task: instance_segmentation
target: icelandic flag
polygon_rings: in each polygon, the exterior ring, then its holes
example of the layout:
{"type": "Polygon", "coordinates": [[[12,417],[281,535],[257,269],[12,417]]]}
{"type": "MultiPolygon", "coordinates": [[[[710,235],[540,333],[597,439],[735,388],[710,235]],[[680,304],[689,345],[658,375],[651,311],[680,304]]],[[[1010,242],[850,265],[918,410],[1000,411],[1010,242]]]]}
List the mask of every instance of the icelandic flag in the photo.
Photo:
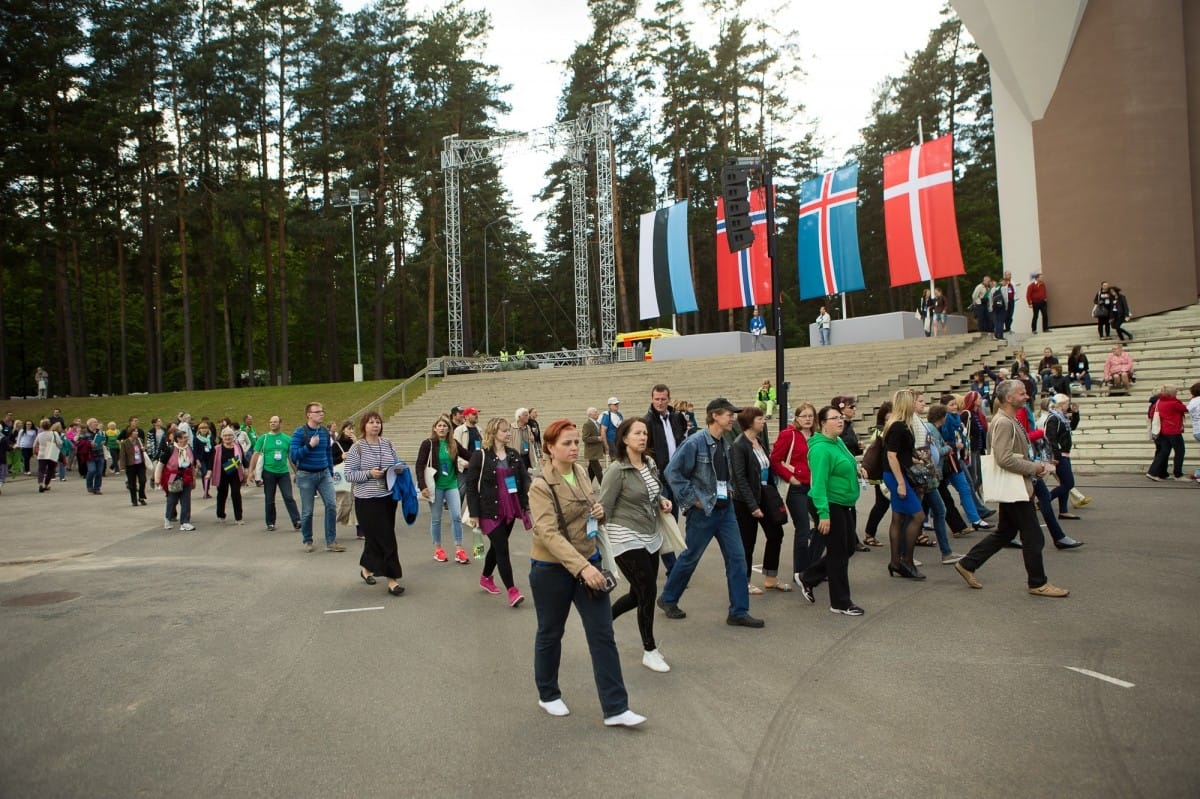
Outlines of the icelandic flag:
{"type": "Polygon", "coordinates": [[[859,249],[856,218],[858,164],[853,164],[804,182],[801,186],[800,202],[797,214],[799,243],[798,255],[800,296],[801,300],[865,289],[859,249]]]}
{"type": "Polygon", "coordinates": [[[678,313],[692,312],[698,310],[692,279],[687,237],[687,201],[681,201],[667,208],[640,215],[639,277],[640,319],[645,320],[678,313]]]}
{"type": "Polygon", "coordinates": [[[965,274],[957,231],[953,191],[953,164],[952,137],[944,136],[883,158],[885,223],[891,285],[895,287],[965,274]]]}
{"type": "Polygon", "coordinates": [[[755,237],[752,246],[736,253],[729,252],[723,197],[717,196],[716,251],[716,261],[718,304],[719,310],[772,304],[771,268],[768,254],[765,200],[765,187],[759,187],[749,193],[751,227],[755,237]]]}

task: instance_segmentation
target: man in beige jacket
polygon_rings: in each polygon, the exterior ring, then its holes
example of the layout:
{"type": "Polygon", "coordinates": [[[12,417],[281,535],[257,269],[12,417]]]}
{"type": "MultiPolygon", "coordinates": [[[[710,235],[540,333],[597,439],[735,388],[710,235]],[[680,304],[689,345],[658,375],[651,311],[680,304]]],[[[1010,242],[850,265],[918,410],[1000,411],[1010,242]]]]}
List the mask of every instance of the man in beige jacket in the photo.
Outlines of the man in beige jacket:
{"type": "Polygon", "coordinates": [[[975,571],[1019,534],[1022,542],[1022,552],[1028,579],[1028,590],[1031,595],[1043,597],[1066,597],[1070,591],[1051,585],[1045,574],[1042,554],[1044,540],[1033,498],[1032,477],[1041,477],[1053,470],[1052,464],[1030,459],[1031,447],[1027,434],[1015,416],[1028,400],[1027,390],[1021,381],[1008,379],[1000,382],[995,389],[995,399],[998,409],[989,426],[988,433],[989,448],[999,469],[1022,475],[1027,499],[1021,502],[1000,502],[998,521],[993,531],[971,549],[954,567],[972,589],[984,587],[975,576],[975,571]]]}

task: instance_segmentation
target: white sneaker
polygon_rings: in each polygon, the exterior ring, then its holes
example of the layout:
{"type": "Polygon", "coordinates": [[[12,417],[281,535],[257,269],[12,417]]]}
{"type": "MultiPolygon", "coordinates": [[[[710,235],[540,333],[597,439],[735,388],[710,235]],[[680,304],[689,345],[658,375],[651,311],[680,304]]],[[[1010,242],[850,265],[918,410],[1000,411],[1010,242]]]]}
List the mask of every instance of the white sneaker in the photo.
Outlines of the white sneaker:
{"type": "Polygon", "coordinates": [[[569,715],[570,711],[561,698],[547,702],[539,700],[538,705],[551,716],[561,717],[569,715]]]}
{"type": "Polygon", "coordinates": [[[196,527],[189,523],[185,523],[180,526],[180,531],[195,531],[196,527]]]}
{"type": "Polygon", "coordinates": [[[165,519],[163,527],[164,530],[169,530],[173,529],[173,525],[169,519],[165,519]]]}
{"type": "Polygon", "coordinates": [[[951,565],[963,559],[964,555],[963,555],[952,552],[941,558],[941,564],[946,565],[951,565]]]}
{"type": "Polygon", "coordinates": [[[605,726],[623,726],[630,727],[639,725],[646,721],[646,717],[640,715],[630,710],[624,712],[615,716],[605,718],[604,721],[605,726]]]}
{"type": "Polygon", "coordinates": [[[642,662],[644,666],[653,671],[661,673],[665,673],[670,671],[669,665],[667,664],[659,651],[657,649],[644,652],[642,662]]]}

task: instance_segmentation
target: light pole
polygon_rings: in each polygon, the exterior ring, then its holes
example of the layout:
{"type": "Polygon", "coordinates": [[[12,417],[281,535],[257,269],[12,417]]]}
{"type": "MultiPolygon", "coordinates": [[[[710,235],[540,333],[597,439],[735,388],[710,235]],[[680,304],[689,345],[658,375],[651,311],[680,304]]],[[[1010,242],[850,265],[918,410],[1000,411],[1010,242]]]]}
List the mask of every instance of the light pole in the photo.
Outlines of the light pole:
{"type": "Polygon", "coordinates": [[[483,260],[484,282],[485,334],[485,354],[490,355],[490,308],[488,300],[488,270],[487,247],[488,243],[487,234],[489,228],[498,223],[510,219],[509,215],[505,215],[486,224],[483,231],[483,260]]]}
{"type": "Polygon", "coordinates": [[[502,302],[502,318],[503,340],[503,348],[507,351],[507,311],[509,304],[509,300],[505,298],[502,302]]]}
{"type": "Polygon", "coordinates": [[[338,192],[333,193],[331,199],[331,205],[335,207],[349,207],[351,219],[353,296],[355,320],[357,360],[353,367],[353,382],[363,382],[363,375],[358,294],[355,215],[355,207],[359,204],[364,204],[370,199],[367,191],[359,189],[350,189],[344,197],[338,192]]]}

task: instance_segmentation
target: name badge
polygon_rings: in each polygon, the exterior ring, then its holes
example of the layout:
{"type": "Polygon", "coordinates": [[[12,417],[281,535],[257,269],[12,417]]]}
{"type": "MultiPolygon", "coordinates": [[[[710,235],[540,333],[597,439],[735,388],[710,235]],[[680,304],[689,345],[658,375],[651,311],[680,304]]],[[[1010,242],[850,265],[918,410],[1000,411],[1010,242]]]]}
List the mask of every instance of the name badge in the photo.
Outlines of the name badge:
{"type": "Polygon", "coordinates": [[[589,539],[595,539],[598,535],[598,522],[596,518],[589,516],[587,520],[587,530],[586,537],[589,539]]]}
{"type": "Polygon", "coordinates": [[[277,463],[278,462],[282,460],[282,452],[277,450],[274,454],[274,459],[277,463]]]}
{"type": "Polygon", "coordinates": [[[509,475],[505,477],[505,484],[508,493],[513,494],[517,493],[517,483],[515,475],[509,475]]]}
{"type": "Polygon", "coordinates": [[[728,486],[727,481],[722,480],[718,480],[716,484],[716,498],[719,500],[728,500],[729,496],[728,491],[728,486]]]}
{"type": "Polygon", "coordinates": [[[529,452],[529,441],[521,441],[521,452],[529,452]]]}
{"type": "Polygon", "coordinates": [[[761,470],[760,478],[760,482],[764,485],[768,483],[769,469],[765,468],[761,470]]]}

